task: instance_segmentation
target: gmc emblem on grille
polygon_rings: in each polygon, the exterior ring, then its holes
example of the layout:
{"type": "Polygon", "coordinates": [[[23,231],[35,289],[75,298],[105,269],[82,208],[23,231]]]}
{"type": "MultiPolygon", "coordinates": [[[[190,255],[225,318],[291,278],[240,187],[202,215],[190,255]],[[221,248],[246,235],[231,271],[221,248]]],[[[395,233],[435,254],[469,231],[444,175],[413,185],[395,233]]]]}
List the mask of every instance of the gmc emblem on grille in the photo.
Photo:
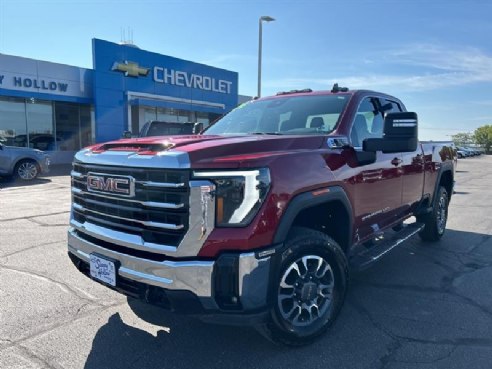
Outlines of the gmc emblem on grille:
{"type": "Polygon", "coordinates": [[[135,193],[135,182],[133,177],[129,176],[118,176],[95,173],[87,173],[87,190],[91,192],[96,192],[105,193],[128,197],[134,197],[135,193]]]}

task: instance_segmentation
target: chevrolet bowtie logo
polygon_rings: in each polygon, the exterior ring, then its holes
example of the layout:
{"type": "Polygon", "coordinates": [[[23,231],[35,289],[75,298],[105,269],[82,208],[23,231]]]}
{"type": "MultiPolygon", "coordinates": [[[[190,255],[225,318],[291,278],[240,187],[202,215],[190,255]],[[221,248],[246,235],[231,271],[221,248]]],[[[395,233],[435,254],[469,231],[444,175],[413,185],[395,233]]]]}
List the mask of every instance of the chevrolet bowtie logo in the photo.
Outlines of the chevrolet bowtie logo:
{"type": "Polygon", "coordinates": [[[113,65],[111,70],[124,72],[125,76],[137,77],[140,76],[147,76],[149,72],[149,68],[139,67],[138,63],[127,61],[122,62],[124,63],[115,62],[113,65]]]}

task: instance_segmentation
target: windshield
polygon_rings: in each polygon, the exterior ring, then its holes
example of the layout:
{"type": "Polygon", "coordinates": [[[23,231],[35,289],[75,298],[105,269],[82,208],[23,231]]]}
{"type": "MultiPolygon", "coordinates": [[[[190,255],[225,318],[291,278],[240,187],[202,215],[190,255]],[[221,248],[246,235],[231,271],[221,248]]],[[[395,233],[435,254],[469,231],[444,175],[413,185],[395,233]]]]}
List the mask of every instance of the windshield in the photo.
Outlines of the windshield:
{"type": "Polygon", "coordinates": [[[252,101],[241,105],[219,120],[203,133],[213,135],[244,134],[325,134],[333,131],[351,95],[315,95],[303,96],[288,96],[280,98],[266,100],[252,101]]]}

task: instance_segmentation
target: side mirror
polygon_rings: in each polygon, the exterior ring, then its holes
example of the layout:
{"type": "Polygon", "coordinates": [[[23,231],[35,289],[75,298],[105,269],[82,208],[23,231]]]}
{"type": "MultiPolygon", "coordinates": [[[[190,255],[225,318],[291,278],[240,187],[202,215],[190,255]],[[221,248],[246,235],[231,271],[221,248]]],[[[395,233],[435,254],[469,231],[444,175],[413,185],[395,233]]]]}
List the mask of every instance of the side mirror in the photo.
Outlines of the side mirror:
{"type": "Polygon", "coordinates": [[[204,127],[203,129],[204,124],[200,122],[198,122],[194,124],[193,129],[193,134],[199,134],[203,131],[204,127]]]}
{"type": "Polygon", "coordinates": [[[132,133],[129,131],[124,131],[123,134],[123,138],[128,138],[126,139],[132,138],[132,133]]]}
{"type": "Polygon", "coordinates": [[[382,151],[384,153],[412,152],[417,149],[418,141],[418,118],[416,113],[412,112],[399,112],[397,113],[388,113],[384,120],[384,131],[383,138],[368,138],[363,141],[363,150],[370,152],[382,151]]]}

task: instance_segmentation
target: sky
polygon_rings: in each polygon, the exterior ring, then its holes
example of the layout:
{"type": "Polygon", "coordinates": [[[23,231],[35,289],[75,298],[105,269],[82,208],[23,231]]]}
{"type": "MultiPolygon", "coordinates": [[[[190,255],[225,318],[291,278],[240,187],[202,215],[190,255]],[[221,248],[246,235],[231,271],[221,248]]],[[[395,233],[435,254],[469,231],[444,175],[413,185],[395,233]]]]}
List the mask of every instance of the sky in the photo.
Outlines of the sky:
{"type": "Polygon", "coordinates": [[[99,38],[118,43],[122,38],[122,30],[132,29],[134,43],[142,49],[239,72],[239,94],[254,96],[257,90],[258,19],[265,14],[276,20],[263,25],[262,97],[292,89],[330,90],[334,82],[352,89],[368,89],[384,92],[400,98],[409,110],[419,114],[420,138],[424,140],[450,140],[452,134],[471,131],[485,124],[492,124],[492,0],[326,0],[283,1],[215,0],[202,1],[92,0],[78,1],[66,0],[0,0],[0,53],[92,68],[91,38],[99,38]]]}

